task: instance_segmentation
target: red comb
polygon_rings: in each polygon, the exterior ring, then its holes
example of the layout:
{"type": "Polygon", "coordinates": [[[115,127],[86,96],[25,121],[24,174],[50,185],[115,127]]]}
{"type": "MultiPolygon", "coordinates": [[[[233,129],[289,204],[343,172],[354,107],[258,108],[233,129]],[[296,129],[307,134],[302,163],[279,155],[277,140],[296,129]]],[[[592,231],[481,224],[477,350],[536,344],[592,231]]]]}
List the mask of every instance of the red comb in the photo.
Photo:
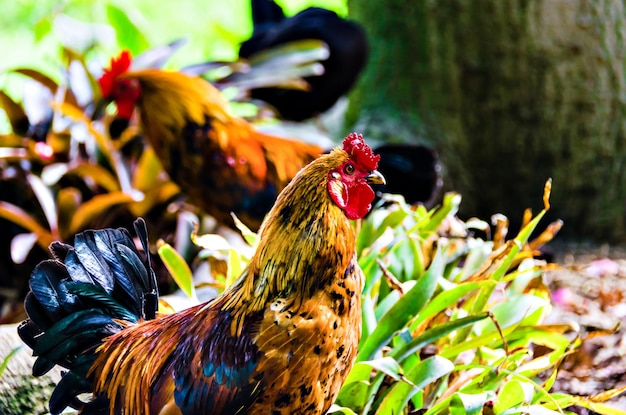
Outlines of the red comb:
{"type": "Polygon", "coordinates": [[[357,163],[362,165],[368,170],[375,170],[380,159],[380,155],[375,155],[370,147],[365,143],[361,134],[351,133],[343,140],[343,150],[345,151],[353,157],[357,163]]]}
{"type": "Polygon", "coordinates": [[[103,97],[107,98],[111,93],[115,82],[118,76],[126,72],[130,68],[131,58],[129,51],[125,50],[116,58],[116,57],[111,58],[110,68],[105,68],[102,76],[98,79],[103,97]]]}

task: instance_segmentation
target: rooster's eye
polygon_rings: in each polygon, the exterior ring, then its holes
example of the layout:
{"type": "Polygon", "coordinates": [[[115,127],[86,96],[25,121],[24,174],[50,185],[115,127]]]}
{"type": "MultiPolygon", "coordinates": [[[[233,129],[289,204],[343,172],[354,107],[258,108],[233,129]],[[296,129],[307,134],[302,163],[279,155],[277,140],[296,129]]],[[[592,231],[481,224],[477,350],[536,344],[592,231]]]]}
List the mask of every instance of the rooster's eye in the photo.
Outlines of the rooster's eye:
{"type": "Polygon", "coordinates": [[[349,175],[351,175],[354,173],[355,169],[354,165],[351,163],[347,163],[344,168],[344,172],[349,175]]]}

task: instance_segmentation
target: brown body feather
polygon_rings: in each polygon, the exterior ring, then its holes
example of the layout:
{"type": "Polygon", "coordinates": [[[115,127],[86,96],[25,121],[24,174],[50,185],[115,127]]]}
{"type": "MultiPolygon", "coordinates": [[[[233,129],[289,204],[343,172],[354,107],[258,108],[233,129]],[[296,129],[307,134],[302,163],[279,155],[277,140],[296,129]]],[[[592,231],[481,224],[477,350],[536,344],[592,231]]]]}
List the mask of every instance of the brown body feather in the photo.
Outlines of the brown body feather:
{"type": "Polygon", "coordinates": [[[256,130],[248,122],[231,114],[229,104],[217,89],[201,78],[191,77],[181,73],[156,70],[144,70],[125,73],[119,79],[136,80],[140,85],[141,93],[138,103],[143,131],[172,180],[178,184],[191,202],[217,218],[220,222],[232,225],[231,210],[251,228],[258,229],[265,214],[271,207],[278,194],[300,169],[322,153],[322,149],[314,145],[264,134],[256,130]]]}
{"type": "Polygon", "coordinates": [[[91,375],[96,381],[96,393],[108,396],[112,403],[111,414],[161,414],[165,415],[210,413],[249,414],[322,414],[329,408],[353,363],[360,335],[361,319],[360,303],[363,275],[356,261],[354,231],[345,213],[331,198],[328,191],[329,173],[351,158],[344,150],[335,149],[331,154],[320,157],[299,173],[281,194],[261,227],[258,247],[242,277],[224,293],[211,302],[165,317],[132,325],[106,340],[99,350],[91,375]],[[228,370],[229,380],[225,380],[224,370],[228,370]]]}

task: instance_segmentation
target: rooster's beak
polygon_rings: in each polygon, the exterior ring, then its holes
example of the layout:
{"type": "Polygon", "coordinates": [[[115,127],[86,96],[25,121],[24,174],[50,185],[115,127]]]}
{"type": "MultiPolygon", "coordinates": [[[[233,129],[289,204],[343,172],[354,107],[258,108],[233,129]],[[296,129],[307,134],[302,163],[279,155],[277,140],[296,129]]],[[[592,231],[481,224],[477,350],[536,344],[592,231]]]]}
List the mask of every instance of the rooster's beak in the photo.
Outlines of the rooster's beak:
{"type": "Polygon", "coordinates": [[[375,170],[370,173],[370,175],[366,176],[366,180],[368,184],[377,184],[382,185],[386,184],[386,181],[383,175],[379,172],[375,170]]]}

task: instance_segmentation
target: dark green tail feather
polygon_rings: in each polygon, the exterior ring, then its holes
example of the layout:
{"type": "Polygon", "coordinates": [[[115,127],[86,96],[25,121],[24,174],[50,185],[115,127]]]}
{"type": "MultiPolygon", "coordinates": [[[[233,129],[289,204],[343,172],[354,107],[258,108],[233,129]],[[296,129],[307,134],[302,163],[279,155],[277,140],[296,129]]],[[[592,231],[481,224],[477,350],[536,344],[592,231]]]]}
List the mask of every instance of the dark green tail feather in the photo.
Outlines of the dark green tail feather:
{"type": "Polygon", "coordinates": [[[31,274],[30,284],[31,290],[25,299],[25,307],[29,318],[18,327],[19,335],[38,357],[33,368],[33,374],[37,376],[44,374],[57,364],[68,369],[50,398],[50,412],[57,415],[67,407],[82,408],[83,414],[98,413],[108,406],[106,399],[100,396],[88,403],[81,402],[76,396],[91,391],[92,386],[87,374],[95,359],[95,351],[105,338],[121,330],[120,320],[133,323],[141,319],[151,319],[155,317],[158,305],[158,296],[155,274],[150,267],[146,226],[142,219],[138,219],[133,223],[147,259],[143,261],[127,229],[89,230],[76,235],[74,247],[57,241],[49,247],[55,260],[42,261],[31,274]]]}

